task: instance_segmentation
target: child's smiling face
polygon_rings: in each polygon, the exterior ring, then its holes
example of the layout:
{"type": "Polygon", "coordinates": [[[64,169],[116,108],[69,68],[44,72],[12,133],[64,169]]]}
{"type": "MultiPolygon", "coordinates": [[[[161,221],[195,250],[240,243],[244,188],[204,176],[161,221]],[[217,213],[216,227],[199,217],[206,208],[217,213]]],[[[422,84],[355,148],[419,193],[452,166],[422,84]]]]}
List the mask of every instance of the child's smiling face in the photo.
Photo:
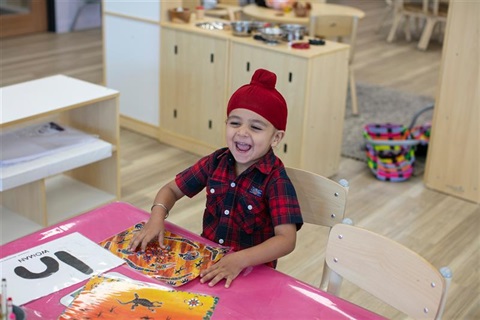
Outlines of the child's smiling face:
{"type": "Polygon", "coordinates": [[[284,135],[284,131],[278,130],[267,120],[258,114],[250,110],[241,108],[238,108],[231,111],[227,119],[226,126],[226,140],[228,148],[236,160],[237,166],[237,176],[256,162],[268,152],[270,148],[278,145],[284,135]]]}

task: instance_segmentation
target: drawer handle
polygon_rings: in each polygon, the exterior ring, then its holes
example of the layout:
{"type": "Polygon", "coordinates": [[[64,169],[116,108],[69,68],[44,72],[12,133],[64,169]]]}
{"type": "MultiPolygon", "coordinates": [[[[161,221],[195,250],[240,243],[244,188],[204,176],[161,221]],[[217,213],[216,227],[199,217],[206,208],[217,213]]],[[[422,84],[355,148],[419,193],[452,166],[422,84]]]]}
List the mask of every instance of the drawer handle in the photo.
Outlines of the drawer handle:
{"type": "Polygon", "coordinates": [[[247,62],[246,67],[246,71],[249,72],[250,70],[250,62],[247,62]]]}

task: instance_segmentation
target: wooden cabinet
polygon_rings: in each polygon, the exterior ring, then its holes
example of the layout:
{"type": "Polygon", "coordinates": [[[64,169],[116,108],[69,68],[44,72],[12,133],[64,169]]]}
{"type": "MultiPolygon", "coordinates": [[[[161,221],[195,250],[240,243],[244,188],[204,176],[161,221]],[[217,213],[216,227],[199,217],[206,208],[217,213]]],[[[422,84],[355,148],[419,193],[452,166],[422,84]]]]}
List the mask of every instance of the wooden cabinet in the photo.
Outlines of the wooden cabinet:
{"type": "Polygon", "coordinates": [[[14,226],[19,223],[26,225],[26,230],[34,231],[92,209],[120,198],[119,151],[118,92],[104,87],[61,75],[58,75],[0,88],[2,114],[1,125],[2,132],[16,129],[47,121],[52,121],[98,137],[93,143],[77,146],[36,159],[2,168],[0,193],[2,217],[2,241],[8,240],[8,235],[15,230],[14,226]]]}
{"type": "MultiPolygon", "coordinates": [[[[327,176],[331,176],[337,172],[340,159],[340,153],[346,97],[348,70],[348,46],[338,46],[336,50],[330,50],[322,52],[323,48],[313,48],[309,53],[304,53],[267,46],[250,39],[239,39],[232,42],[230,67],[230,94],[242,85],[249,82],[255,70],[261,68],[271,70],[277,74],[277,89],[285,97],[288,108],[288,117],[286,135],[282,143],[275,151],[286,165],[312,171],[327,176]]],[[[329,43],[333,47],[339,44],[329,43]]]]}
{"type": "Polygon", "coordinates": [[[161,120],[160,137],[162,141],[178,144],[180,140],[187,141],[196,141],[193,152],[201,153],[207,153],[206,149],[212,150],[224,145],[224,122],[226,118],[226,103],[228,43],[226,39],[216,38],[184,31],[162,27],[161,78],[161,120]]]}
{"type": "Polygon", "coordinates": [[[480,27],[480,2],[474,1],[451,1],[449,8],[445,41],[442,57],[442,61],[439,84],[434,111],[431,136],[428,151],[424,183],[432,189],[475,202],[480,204],[480,131],[479,126],[480,114],[480,47],[478,39],[478,31],[480,27]]]}
{"type": "Polygon", "coordinates": [[[225,145],[224,136],[227,103],[232,93],[242,85],[249,83],[255,70],[259,68],[264,68],[277,73],[277,88],[286,99],[289,110],[286,137],[275,151],[286,165],[300,168],[328,176],[335,174],[339,167],[347,88],[349,45],[327,41],[324,46],[311,46],[309,50],[292,49],[285,41],[273,46],[256,40],[252,37],[234,37],[229,30],[207,30],[196,27],[194,21],[188,24],[162,23],[160,65],[160,119],[159,140],[200,155],[205,155],[225,145]]]}

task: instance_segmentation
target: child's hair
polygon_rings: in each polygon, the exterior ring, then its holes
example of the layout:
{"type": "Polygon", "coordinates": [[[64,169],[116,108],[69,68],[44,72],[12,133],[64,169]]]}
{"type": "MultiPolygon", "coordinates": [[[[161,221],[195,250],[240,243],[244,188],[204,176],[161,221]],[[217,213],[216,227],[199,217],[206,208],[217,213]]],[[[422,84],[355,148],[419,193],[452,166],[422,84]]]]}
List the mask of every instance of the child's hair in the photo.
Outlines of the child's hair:
{"type": "Polygon", "coordinates": [[[227,112],[227,117],[232,110],[239,108],[248,109],[260,115],[269,121],[277,130],[286,130],[287,118],[288,111],[286,102],[282,95],[275,89],[276,80],[277,80],[276,74],[264,69],[257,69],[252,77],[250,84],[243,85],[233,93],[228,103],[227,112]]]}

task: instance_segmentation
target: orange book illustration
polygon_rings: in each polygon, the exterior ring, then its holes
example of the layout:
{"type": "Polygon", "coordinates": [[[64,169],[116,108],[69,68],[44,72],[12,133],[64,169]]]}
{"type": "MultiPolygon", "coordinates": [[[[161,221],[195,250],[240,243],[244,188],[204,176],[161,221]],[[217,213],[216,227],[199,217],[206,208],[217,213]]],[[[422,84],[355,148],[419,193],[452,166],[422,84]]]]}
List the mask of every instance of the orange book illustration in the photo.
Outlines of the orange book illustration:
{"type": "Polygon", "coordinates": [[[165,232],[164,239],[165,249],[161,248],[156,238],[149,243],[144,251],[132,251],[128,250],[128,246],[134,234],[143,228],[144,221],[112,237],[101,242],[100,245],[120,257],[124,259],[129,266],[151,277],[176,287],[184,284],[198,277],[201,270],[207,268],[212,265],[220,259],[229,251],[229,247],[217,247],[190,240],[182,236],[174,234],[167,230],[165,232]]]}
{"type": "Polygon", "coordinates": [[[147,319],[151,320],[158,319],[210,319],[219,298],[207,295],[165,289],[127,280],[102,276],[93,276],[87,283],[83,289],[66,309],[58,319],[147,319]]]}

